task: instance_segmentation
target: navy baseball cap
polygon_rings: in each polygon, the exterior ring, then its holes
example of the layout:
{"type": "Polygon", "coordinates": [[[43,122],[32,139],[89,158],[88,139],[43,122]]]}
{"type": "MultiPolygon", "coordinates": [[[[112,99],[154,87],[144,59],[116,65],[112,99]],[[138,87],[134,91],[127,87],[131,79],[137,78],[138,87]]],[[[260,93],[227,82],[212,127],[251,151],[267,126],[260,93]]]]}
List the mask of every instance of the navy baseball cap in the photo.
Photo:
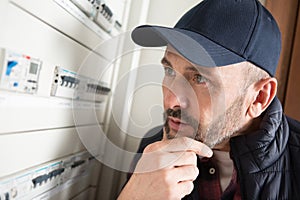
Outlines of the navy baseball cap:
{"type": "Polygon", "coordinates": [[[177,23],[174,28],[158,26],[143,25],[134,29],[131,36],[134,42],[139,45],[146,47],[158,47],[170,45],[184,57],[192,63],[202,66],[211,67],[224,66],[245,61],[249,61],[267,72],[274,77],[281,50],[281,34],[277,24],[273,17],[258,0],[204,0],[186,13],[177,23]]]}

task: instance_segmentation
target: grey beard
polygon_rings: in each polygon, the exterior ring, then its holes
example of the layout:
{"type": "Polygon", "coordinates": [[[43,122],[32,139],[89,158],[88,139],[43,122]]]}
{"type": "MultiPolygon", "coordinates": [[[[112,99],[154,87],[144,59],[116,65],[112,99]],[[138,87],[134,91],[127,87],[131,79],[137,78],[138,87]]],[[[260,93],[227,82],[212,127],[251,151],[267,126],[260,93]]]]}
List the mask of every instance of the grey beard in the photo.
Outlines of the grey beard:
{"type": "Polygon", "coordinates": [[[188,115],[186,111],[179,109],[175,110],[171,109],[167,109],[164,113],[165,124],[164,124],[166,136],[168,139],[172,139],[176,136],[170,134],[170,128],[168,124],[168,118],[169,116],[180,119],[188,123],[192,127],[194,131],[193,135],[195,140],[202,142],[211,148],[218,144],[219,144],[228,139],[233,135],[240,130],[241,127],[240,116],[242,116],[242,112],[241,109],[244,101],[244,97],[240,95],[240,97],[236,99],[230,107],[224,113],[220,115],[215,119],[206,127],[200,124],[197,120],[192,117],[188,115]]]}
{"type": "Polygon", "coordinates": [[[176,136],[171,135],[170,132],[170,128],[168,124],[168,117],[172,117],[177,118],[184,121],[192,127],[194,131],[193,135],[196,135],[198,128],[199,124],[198,121],[193,118],[187,114],[188,113],[183,110],[179,109],[174,110],[169,108],[164,113],[164,119],[165,123],[164,124],[166,135],[168,139],[172,139],[176,136]]]}

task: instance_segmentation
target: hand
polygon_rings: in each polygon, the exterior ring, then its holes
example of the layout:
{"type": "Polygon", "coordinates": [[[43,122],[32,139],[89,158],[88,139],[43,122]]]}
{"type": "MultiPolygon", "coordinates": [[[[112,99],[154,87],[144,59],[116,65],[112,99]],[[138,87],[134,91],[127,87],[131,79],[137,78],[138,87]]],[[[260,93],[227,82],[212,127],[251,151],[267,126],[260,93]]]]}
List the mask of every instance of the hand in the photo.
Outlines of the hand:
{"type": "Polygon", "coordinates": [[[166,199],[180,199],[189,194],[190,194],[193,189],[193,182],[198,175],[199,171],[197,167],[197,155],[205,157],[212,157],[212,150],[204,144],[193,139],[185,137],[180,137],[169,140],[164,140],[148,145],[145,149],[141,158],[138,163],[135,171],[118,198],[120,200],[139,199],[143,200],[148,199],[159,199],[157,200],[166,199]]]}

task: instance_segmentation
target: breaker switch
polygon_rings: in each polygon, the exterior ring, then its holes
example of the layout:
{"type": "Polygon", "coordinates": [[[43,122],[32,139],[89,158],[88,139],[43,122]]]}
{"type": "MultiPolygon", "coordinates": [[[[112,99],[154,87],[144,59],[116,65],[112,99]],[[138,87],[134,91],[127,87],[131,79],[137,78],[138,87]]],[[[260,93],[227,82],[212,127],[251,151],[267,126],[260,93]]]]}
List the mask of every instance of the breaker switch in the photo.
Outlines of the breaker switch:
{"type": "Polygon", "coordinates": [[[75,78],[76,77],[66,76],[61,76],[61,86],[63,86],[71,88],[75,88],[79,83],[80,82],[79,79],[75,78]]]}
{"type": "Polygon", "coordinates": [[[102,8],[100,12],[102,15],[103,13],[103,16],[109,20],[112,18],[113,14],[111,10],[107,5],[103,4],[101,6],[102,8]]]}
{"type": "Polygon", "coordinates": [[[32,182],[35,188],[38,184],[39,185],[43,182],[45,182],[51,177],[47,174],[43,175],[37,177],[32,180],[32,182]]]}
{"type": "Polygon", "coordinates": [[[83,160],[78,161],[74,162],[71,166],[71,168],[75,168],[85,163],[85,161],[83,160]]]}
{"type": "Polygon", "coordinates": [[[57,169],[49,173],[49,175],[50,179],[57,176],[62,174],[65,170],[64,168],[59,168],[61,169],[57,169]]]}

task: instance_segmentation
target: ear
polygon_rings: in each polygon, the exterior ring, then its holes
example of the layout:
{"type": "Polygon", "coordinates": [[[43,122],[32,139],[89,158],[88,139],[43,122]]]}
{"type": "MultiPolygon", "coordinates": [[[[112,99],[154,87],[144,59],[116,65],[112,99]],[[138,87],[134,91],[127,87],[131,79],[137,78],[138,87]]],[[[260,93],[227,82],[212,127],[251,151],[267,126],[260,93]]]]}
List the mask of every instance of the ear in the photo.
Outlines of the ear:
{"type": "Polygon", "coordinates": [[[255,118],[261,115],[270,104],[274,98],[276,94],[277,90],[277,82],[276,78],[272,77],[267,77],[269,78],[262,79],[256,83],[255,83],[253,89],[252,87],[253,96],[252,100],[249,106],[247,111],[247,115],[251,118],[255,118]]]}

